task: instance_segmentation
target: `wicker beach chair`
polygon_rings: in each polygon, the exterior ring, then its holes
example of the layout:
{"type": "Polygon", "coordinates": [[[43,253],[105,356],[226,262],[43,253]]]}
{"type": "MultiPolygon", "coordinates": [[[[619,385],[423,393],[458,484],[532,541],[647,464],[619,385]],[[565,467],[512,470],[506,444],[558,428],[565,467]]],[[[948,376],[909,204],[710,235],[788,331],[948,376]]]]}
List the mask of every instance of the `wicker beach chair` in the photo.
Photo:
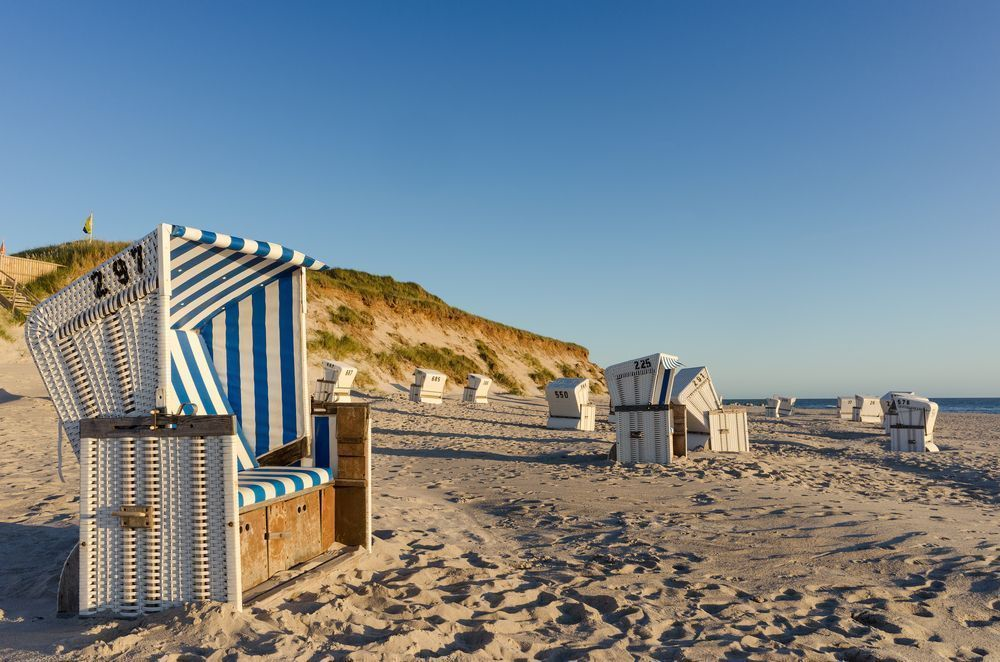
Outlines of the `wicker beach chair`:
{"type": "Polygon", "coordinates": [[[463,390],[462,401],[467,403],[488,404],[489,400],[489,391],[492,384],[492,379],[484,375],[474,373],[470,373],[467,378],[467,384],[463,390]]]}
{"type": "Polygon", "coordinates": [[[590,403],[590,380],[586,378],[560,378],[550,381],[545,388],[545,395],[549,409],[549,416],[547,420],[547,427],[551,429],[570,429],[584,431],[594,431],[596,424],[596,409],[594,404],[590,403]]]}
{"type": "Polygon", "coordinates": [[[605,378],[616,414],[616,459],[623,464],[647,463],[670,464],[673,460],[687,455],[687,436],[674,436],[675,429],[685,421],[686,413],[682,405],[670,405],[677,373],[683,366],[676,356],[658,353],[609,366],[605,370],[605,378]]]}
{"type": "MultiPolygon", "coordinates": [[[[108,612],[130,616],[202,599],[242,605],[246,591],[314,555],[327,553],[338,539],[353,547],[370,548],[370,423],[366,404],[347,416],[352,422],[337,426],[338,409],[313,415],[307,389],[305,326],[305,271],[327,269],[323,263],[280,245],[165,224],[40,304],[26,322],[26,339],[81,467],[80,542],[64,573],[64,584],[78,565],[78,609],[81,614],[108,612]],[[363,470],[347,478],[338,474],[338,440],[345,435],[362,447],[363,470]],[[343,516],[355,522],[336,534],[337,492],[340,487],[363,512],[343,516]],[[324,429],[324,450],[320,459],[310,449],[315,427],[324,429]]],[[[71,611],[68,587],[61,586],[61,610],[71,611]]]]}

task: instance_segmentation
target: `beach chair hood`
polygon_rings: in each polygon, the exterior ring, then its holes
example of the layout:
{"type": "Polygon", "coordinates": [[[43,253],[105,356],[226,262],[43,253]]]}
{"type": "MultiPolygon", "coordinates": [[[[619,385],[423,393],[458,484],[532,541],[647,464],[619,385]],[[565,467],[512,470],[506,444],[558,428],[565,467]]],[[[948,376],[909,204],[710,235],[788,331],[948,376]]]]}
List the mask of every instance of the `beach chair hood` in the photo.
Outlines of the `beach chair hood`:
{"type": "Polygon", "coordinates": [[[611,403],[616,409],[622,406],[636,406],[651,405],[668,406],[672,392],[674,380],[678,371],[683,365],[676,356],[662,353],[658,353],[609,366],[605,370],[605,378],[611,399],[611,403]]]}
{"type": "Polygon", "coordinates": [[[173,413],[183,406],[200,414],[236,414],[241,444],[237,451],[240,470],[256,466],[255,457],[307,434],[308,411],[305,334],[305,270],[327,270],[326,264],[280,245],[165,223],[39,305],[26,323],[26,338],[75,453],[79,454],[79,421],[84,418],[131,415],[162,407],[173,413]]]}

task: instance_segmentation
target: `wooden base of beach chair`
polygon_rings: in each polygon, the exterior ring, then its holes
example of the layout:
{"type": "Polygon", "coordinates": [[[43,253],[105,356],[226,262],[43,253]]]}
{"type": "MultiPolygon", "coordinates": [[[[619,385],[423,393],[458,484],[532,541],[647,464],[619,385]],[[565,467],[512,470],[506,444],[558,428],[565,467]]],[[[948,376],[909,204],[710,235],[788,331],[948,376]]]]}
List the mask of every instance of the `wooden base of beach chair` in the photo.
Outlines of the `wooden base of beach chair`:
{"type": "Polygon", "coordinates": [[[671,405],[670,409],[672,416],[673,423],[672,444],[672,454],[675,459],[686,457],[688,452],[688,448],[687,409],[685,405],[671,405]]]}

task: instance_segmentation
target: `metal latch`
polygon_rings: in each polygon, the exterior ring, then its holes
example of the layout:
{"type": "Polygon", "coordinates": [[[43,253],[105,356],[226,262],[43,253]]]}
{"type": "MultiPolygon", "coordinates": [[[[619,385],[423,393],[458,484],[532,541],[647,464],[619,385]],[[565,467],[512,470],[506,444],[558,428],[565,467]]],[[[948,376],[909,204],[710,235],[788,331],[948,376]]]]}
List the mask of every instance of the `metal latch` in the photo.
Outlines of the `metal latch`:
{"type": "Polygon", "coordinates": [[[640,431],[630,431],[629,434],[630,439],[642,439],[643,437],[642,432],[640,431]]]}
{"type": "Polygon", "coordinates": [[[265,533],[264,537],[266,540],[285,539],[290,538],[290,533],[283,531],[270,531],[265,533]]]}
{"type": "Polygon", "coordinates": [[[120,518],[122,528],[139,529],[147,529],[152,528],[153,506],[132,506],[126,505],[119,511],[112,512],[112,515],[120,518]]]}

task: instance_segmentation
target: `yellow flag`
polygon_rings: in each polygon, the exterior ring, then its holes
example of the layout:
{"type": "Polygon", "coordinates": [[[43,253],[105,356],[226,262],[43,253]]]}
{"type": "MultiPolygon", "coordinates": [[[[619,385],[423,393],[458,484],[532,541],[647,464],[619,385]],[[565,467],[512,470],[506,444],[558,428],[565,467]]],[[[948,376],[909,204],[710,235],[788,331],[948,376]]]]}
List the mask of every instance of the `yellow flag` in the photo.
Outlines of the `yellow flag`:
{"type": "Polygon", "coordinates": [[[87,234],[93,234],[93,213],[91,212],[86,219],[83,228],[83,232],[87,234]]]}

